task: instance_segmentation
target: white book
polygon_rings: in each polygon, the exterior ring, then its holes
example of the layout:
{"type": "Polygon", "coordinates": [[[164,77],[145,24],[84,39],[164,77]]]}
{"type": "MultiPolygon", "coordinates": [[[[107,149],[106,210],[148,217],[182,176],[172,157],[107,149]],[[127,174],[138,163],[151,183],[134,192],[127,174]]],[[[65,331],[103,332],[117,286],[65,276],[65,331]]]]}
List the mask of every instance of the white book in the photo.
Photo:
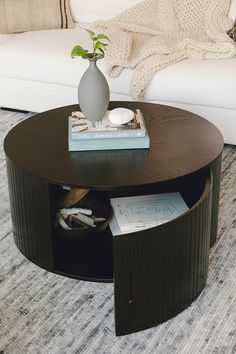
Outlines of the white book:
{"type": "MultiPolygon", "coordinates": [[[[109,223],[109,226],[113,236],[117,236],[118,235],[131,233],[137,231],[143,230],[144,228],[140,226],[135,228],[133,231],[131,228],[131,230],[124,232],[121,231],[116,219],[114,215],[113,215],[109,223]]],[[[147,226],[146,228],[148,228],[147,226]]]]}
{"type": "Polygon", "coordinates": [[[110,199],[114,214],[110,227],[113,234],[114,235],[133,232],[157,226],[167,222],[176,218],[184,213],[189,209],[179,192],[174,192],[172,193],[168,193],[147,195],[127,197],[113,198],[110,199]]]}

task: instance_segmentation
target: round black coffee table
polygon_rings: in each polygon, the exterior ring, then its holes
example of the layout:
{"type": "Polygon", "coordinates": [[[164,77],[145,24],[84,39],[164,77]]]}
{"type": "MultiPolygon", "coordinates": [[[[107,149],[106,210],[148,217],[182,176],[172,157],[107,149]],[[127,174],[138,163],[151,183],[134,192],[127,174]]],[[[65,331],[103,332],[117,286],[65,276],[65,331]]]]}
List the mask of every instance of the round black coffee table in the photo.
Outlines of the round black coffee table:
{"type": "Polygon", "coordinates": [[[6,155],[10,200],[14,238],[17,246],[26,257],[39,266],[52,272],[84,280],[101,281],[114,281],[116,333],[120,335],[144,329],[162,322],[172,317],[188,306],[200,293],[204,287],[207,279],[209,246],[214,243],[217,231],[221,160],[221,154],[223,147],[223,138],[218,129],[206,120],[192,113],[171,107],[147,103],[127,102],[110,102],[110,109],[117,107],[140,108],[143,112],[151,141],[150,149],[77,152],[68,152],[67,130],[68,118],[72,111],[79,109],[78,105],[63,107],[35,115],[14,127],[5,138],[4,147],[6,155]],[[72,232],[60,234],[55,226],[55,216],[59,202],[69,188],[76,187],[90,189],[92,197],[108,203],[110,197],[179,191],[189,207],[189,211],[176,219],[163,225],[138,232],[113,237],[109,229],[99,233],[94,231],[85,236],[72,232]]]}

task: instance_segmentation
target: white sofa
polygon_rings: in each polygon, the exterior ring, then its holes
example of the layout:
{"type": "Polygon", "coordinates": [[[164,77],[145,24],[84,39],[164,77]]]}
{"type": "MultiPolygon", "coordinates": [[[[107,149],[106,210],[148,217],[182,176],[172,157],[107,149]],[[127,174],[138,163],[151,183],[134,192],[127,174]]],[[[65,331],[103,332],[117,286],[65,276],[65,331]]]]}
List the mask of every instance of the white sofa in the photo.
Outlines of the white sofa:
{"type": "MultiPolygon", "coordinates": [[[[34,31],[15,34],[0,35],[0,107],[5,107],[36,112],[40,112],[57,107],[77,103],[77,89],[79,81],[88,64],[83,58],[71,60],[70,53],[72,48],[76,43],[88,46],[89,40],[87,33],[78,26],[82,23],[87,23],[100,18],[106,19],[111,18],[129,6],[141,0],[120,0],[116,2],[109,0],[93,0],[87,1],[70,0],[72,15],[76,23],[76,29],[34,31]]],[[[192,111],[206,118],[217,126],[223,134],[226,143],[236,145],[236,57],[232,59],[195,61],[191,60],[185,60],[160,71],[155,76],[147,88],[144,101],[162,103],[192,111]]],[[[129,87],[132,70],[125,69],[119,77],[112,79],[108,77],[112,100],[132,100],[129,94],[129,87]]],[[[229,16],[236,19],[236,0],[232,0],[229,16]]],[[[104,63],[101,59],[99,63],[101,70],[105,73],[104,63]]]]}

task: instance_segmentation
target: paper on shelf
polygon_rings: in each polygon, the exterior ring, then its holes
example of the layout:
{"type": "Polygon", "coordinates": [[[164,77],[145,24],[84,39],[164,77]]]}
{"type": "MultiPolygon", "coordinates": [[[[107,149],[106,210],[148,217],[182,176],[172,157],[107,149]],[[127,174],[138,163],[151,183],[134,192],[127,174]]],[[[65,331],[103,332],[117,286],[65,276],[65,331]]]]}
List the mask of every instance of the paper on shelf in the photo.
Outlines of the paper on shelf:
{"type": "Polygon", "coordinates": [[[187,211],[189,209],[179,192],[175,192],[173,193],[168,193],[147,195],[116,198],[111,198],[110,201],[114,212],[114,216],[110,223],[110,227],[113,234],[114,235],[133,232],[157,226],[167,222],[176,218],[187,211]]]}

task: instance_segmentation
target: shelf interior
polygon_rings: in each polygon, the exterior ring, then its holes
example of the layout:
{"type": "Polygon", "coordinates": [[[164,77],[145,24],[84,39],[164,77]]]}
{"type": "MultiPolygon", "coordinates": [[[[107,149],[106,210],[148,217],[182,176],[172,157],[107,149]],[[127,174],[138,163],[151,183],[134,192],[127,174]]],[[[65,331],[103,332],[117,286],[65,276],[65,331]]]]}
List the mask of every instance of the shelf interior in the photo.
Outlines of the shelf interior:
{"type": "MultiPolygon", "coordinates": [[[[93,281],[113,282],[113,241],[109,226],[104,231],[99,232],[91,228],[83,230],[77,229],[67,231],[59,227],[55,227],[55,217],[58,206],[61,199],[67,191],[59,185],[51,184],[50,188],[51,216],[52,234],[54,254],[54,272],[75,278],[93,281]]],[[[204,191],[207,174],[205,170],[178,179],[151,185],[137,186],[126,188],[125,187],[114,190],[89,191],[89,196],[109,204],[109,199],[115,197],[162,193],[175,192],[180,192],[183,198],[190,209],[196,204],[204,191]]]]}

